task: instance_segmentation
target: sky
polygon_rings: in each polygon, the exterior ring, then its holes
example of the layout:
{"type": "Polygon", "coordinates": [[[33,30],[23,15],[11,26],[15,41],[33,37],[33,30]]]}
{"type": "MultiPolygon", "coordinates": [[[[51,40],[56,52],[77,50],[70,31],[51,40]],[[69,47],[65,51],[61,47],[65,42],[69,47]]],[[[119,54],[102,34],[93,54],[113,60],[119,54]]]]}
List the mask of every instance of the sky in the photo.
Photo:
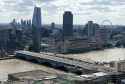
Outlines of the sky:
{"type": "Polygon", "coordinates": [[[25,19],[31,19],[33,14],[33,9],[36,5],[37,6],[41,7],[42,15],[42,24],[51,24],[49,23],[54,22],[57,24],[62,24],[63,16],[64,11],[72,11],[72,12],[74,16],[74,24],[84,24],[88,22],[86,21],[92,20],[97,23],[102,24],[109,24],[108,20],[109,21],[113,23],[112,24],[116,25],[117,24],[125,25],[125,0],[0,0],[0,23],[5,23],[9,22],[14,18],[18,19],[16,20],[25,19]],[[104,23],[102,22],[105,20],[106,20],[104,23]]]}

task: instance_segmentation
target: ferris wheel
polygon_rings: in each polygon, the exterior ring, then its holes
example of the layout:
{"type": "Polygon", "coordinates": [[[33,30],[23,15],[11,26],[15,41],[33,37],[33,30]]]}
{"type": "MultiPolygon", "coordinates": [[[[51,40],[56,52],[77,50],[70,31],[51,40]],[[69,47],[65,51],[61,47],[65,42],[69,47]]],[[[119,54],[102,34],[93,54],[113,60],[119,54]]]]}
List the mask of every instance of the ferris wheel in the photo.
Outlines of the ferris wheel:
{"type": "Polygon", "coordinates": [[[108,26],[112,27],[113,25],[111,21],[107,19],[108,20],[103,20],[101,24],[101,25],[105,26],[104,27],[108,25],[108,26]]]}

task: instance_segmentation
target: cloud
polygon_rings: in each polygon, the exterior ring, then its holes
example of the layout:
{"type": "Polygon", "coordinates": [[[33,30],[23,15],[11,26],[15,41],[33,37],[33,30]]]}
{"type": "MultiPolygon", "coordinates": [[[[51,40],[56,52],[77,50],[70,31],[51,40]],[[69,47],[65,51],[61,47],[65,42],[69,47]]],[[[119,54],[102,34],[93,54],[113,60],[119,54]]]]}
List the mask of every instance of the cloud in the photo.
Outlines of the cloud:
{"type": "Polygon", "coordinates": [[[103,5],[108,6],[115,6],[113,5],[117,6],[121,5],[125,5],[125,1],[121,0],[94,0],[90,2],[85,3],[87,2],[81,2],[82,5],[98,5],[103,6],[101,5],[105,6],[103,5]]]}
{"type": "Polygon", "coordinates": [[[29,0],[4,0],[3,3],[4,3],[2,7],[4,7],[2,8],[6,10],[7,13],[7,11],[11,13],[12,12],[21,12],[19,13],[23,12],[27,12],[30,11],[30,8],[33,7],[34,3],[33,5],[33,1],[29,0]]]}
{"type": "Polygon", "coordinates": [[[38,2],[45,2],[52,1],[54,0],[35,0],[38,2]]]}
{"type": "Polygon", "coordinates": [[[45,23],[51,23],[53,20],[56,23],[62,24],[62,16],[64,12],[65,11],[69,10],[73,12],[74,16],[74,23],[83,24],[87,22],[89,20],[93,20],[97,22],[100,22],[100,20],[107,19],[107,18],[114,22],[115,24],[117,21],[117,24],[123,24],[123,19],[125,18],[124,13],[125,15],[125,0],[0,0],[0,17],[1,21],[5,21],[6,22],[11,20],[9,19],[15,18],[19,19],[24,18],[32,18],[33,10],[34,6],[39,5],[41,7],[42,11],[42,22],[45,23]],[[120,19],[121,17],[121,21],[120,19]],[[118,22],[117,20],[118,18],[118,22]]]}

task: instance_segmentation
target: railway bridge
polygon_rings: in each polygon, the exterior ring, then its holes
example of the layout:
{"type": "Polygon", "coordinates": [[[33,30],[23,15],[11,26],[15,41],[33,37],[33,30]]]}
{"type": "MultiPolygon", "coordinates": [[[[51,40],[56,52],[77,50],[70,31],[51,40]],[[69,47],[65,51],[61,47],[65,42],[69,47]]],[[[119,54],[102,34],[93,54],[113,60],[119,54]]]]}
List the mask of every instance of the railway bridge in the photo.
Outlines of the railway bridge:
{"type": "Polygon", "coordinates": [[[86,74],[98,72],[106,72],[106,73],[108,72],[109,73],[110,71],[111,73],[116,71],[115,70],[111,68],[106,68],[108,67],[98,65],[91,63],[83,61],[73,59],[60,56],[59,56],[55,54],[39,53],[32,52],[26,51],[16,51],[16,53],[15,57],[21,59],[37,63],[49,66],[50,67],[51,67],[63,70],[68,72],[72,72],[80,75],[82,74],[86,74]]]}

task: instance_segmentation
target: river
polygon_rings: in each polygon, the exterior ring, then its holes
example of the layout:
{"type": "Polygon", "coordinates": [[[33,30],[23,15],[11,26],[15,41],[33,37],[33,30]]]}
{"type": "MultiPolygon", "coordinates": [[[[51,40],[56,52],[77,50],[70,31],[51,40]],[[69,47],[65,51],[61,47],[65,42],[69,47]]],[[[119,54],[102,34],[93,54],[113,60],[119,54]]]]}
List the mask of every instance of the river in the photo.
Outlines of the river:
{"type": "Polygon", "coordinates": [[[87,52],[87,53],[73,54],[66,55],[66,57],[72,58],[76,59],[81,60],[92,62],[109,62],[114,61],[125,60],[125,48],[115,48],[111,49],[108,49],[95,51],[87,52]]]}
{"type": "Polygon", "coordinates": [[[27,62],[22,60],[14,59],[9,59],[7,60],[0,60],[0,81],[6,81],[8,78],[8,74],[16,73],[21,72],[30,71],[35,70],[39,70],[46,71],[50,73],[54,73],[63,74],[64,72],[50,68],[49,68],[45,66],[40,65],[31,63],[32,62],[27,62]]]}

